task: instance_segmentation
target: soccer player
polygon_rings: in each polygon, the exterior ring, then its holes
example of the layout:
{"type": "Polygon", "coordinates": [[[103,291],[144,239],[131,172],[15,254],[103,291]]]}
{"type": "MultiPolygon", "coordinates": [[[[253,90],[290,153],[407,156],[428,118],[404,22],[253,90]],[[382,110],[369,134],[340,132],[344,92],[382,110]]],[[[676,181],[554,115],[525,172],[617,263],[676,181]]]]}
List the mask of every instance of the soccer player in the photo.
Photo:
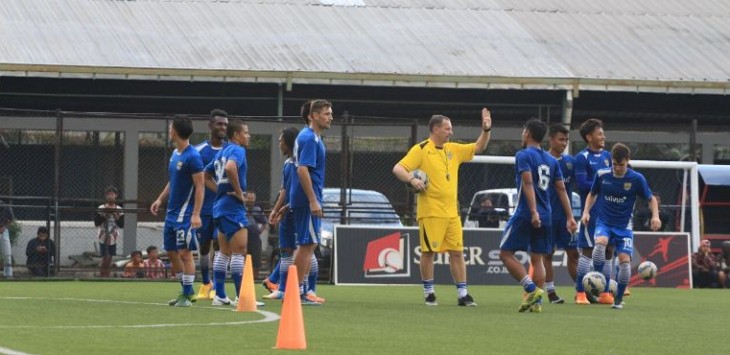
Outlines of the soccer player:
{"type": "MultiPolygon", "coordinates": [[[[652,231],[657,231],[661,226],[658,209],[658,204],[649,187],[643,175],[628,168],[631,151],[625,144],[617,143],[611,149],[612,161],[612,168],[599,171],[595,179],[586,201],[586,208],[582,215],[582,223],[586,224],[591,220],[595,220],[595,244],[592,256],[594,268],[600,271],[606,262],[605,258],[607,244],[614,244],[618,255],[619,265],[619,270],[617,279],[618,285],[612,308],[619,309],[623,308],[622,299],[630,278],[631,268],[630,263],[633,251],[633,232],[631,228],[631,217],[635,205],[636,197],[640,196],[648,201],[652,216],[650,223],[652,231]],[[591,209],[598,200],[604,201],[602,208],[596,211],[591,209]]],[[[602,295],[608,293],[608,282],[606,286],[602,295]]]]}
{"type": "Polygon", "coordinates": [[[172,154],[169,165],[169,181],[158,197],[151,206],[150,210],[153,215],[157,215],[163,200],[167,199],[167,211],[163,235],[163,244],[171,263],[172,268],[182,285],[182,293],[168,303],[172,306],[183,307],[189,307],[195,299],[193,285],[196,271],[192,253],[196,248],[196,243],[190,230],[200,228],[202,224],[200,214],[204,197],[204,188],[203,165],[199,153],[189,144],[189,138],[193,132],[193,124],[191,119],[184,115],[175,115],[171,123],[169,136],[176,149],[172,154]],[[190,203],[193,198],[194,204],[190,203]]]}
{"type": "MultiPolygon", "coordinates": [[[[546,124],[538,119],[531,119],[526,122],[522,135],[523,149],[517,152],[515,157],[516,181],[519,199],[513,215],[507,223],[500,244],[500,258],[512,276],[520,283],[527,294],[518,311],[523,312],[528,310],[538,313],[542,311],[541,302],[544,292],[540,287],[544,283],[545,273],[543,262],[544,255],[550,251],[549,240],[552,224],[550,197],[554,194],[558,196],[565,215],[572,215],[570,204],[558,162],[539,146],[547,130],[546,124]],[[524,266],[515,256],[515,251],[529,251],[532,265],[534,281],[527,273],[524,266]]],[[[573,233],[578,228],[574,218],[568,218],[563,227],[573,233]]]]}
{"type": "Polygon", "coordinates": [[[293,161],[292,156],[292,152],[295,140],[299,132],[298,128],[290,127],[282,130],[279,139],[279,148],[283,155],[287,157],[282,169],[282,184],[280,188],[279,194],[270,214],[269,221],[272,225],[278,223],[280,257],[279,262],[269,278],[270,282],[280,283],[277,289],[272,290],[268,287],[272,294],[264,296],[264,298],[275,299],[283,299],[283,293],[286,289],[286,282],[288,275],[288,269],[293,263],[294,250],[296,249],[296,239],[294,217],[293,213],[287,213],[291,182],[294,174],[296,174],[296,166],[293,161]]]}
{"type": "MultiPolygon", "coordinates": [[[[585,202],[590,190],[597,171],[611,167],[611,154],[605,150],[605,135],[602,120],[591,118],[582,123],[579,129],[582,138],[587,143],[587,147],[575,155],[574,160],[576,185],[582,201],[581,215],[585,210],[585,202]]],[[[576,290],[575,303],[583,305],[591,304],[584,290],[582,279],[590,270],[594,241],[595,219],[586,224],[581,223],[577,240],[577,248],[581,251],[577,267],[577,276],[575,280],[576,290]]],[[[595,270],[603,273],[606,278],[606,285],[610,283],[611,266],[610,259],[612,259],[613,250],[610,246],[607,251],[607,262],[602,270],[595,270]]],[[[602,201],[597,201],[590,213],[595,214],[602,205],[602,201]]],[[[602,299],[597,299],[598,303],[611,304],[612,300],[607,296],[602,299]]]]}
{"type": "Polygon", "coordinates": [[[214,222],[218,235],[219,253],[216,253],[214,260],[214,277],[216,294],[213,298],[212,305],[217,306],[234,304],[226,295],[225,286],[226,275],[229,264],[237,296],[240,291],[247,248],[247,222],[244,191],[246,191],[247,182],[246,177],[247,170],[246,149],[250,140],[248,126],[240,120],[233,120],[228,123],[226,132],[229,144],[225,146],[205,168],[206,174],[205,178],[207,187],[216,191],[216,198],[213,207],[213,214],[214,222]]]}
{"type": "MultiPolygon", "coordinates": [[[[556,249],[564,250],[567,256],[567,267],[571,279],[575,280],[578,257],[574,235],[565,228],[565,223],[567,218],[573,219],[573,214],[565,215],[559,195],[555,193],[550,195],[552,214],[552,229],[550,235],[550,251],[546,254],[543,262],[545,270],[545,286],[550,303],[561,304],[565,302],[555,291],[552,259],[556,249]]],[[[569,203],[572,199],[572,183],[574,179],[574,166],[573,157],[564,153],[569,141],[569,131],[563,124],[556,124],[549,127],[549,154],[558,161],[569,203]]]]}
{"type": "Polygon", "coordinates": [[[457,291],[457,305],[462,306],[477,306],[467,288],[467,278],[463,252],[463,235],[457,199],[459,165],[474,158],[475,153],[482,152],[488,144],[492,127],[491,112],[486,108],[482,108],[481,133],[475,143],[465,144],[448,142],[453,133],[451,119],[442,115],[433,115],[429,122],[429,138],[411,148],[407,154],[393,168],[394,175],[401,181],[411,185],[417,192],[417,216],[419,228],[420,247],[422,252],[420,267],[426,306],[434,306],[438,305],[434,289],[434,257],[436,253],[448,252],[450,259],[450,269],[457,291]],[[422,180],[416,178],[412,172],[417,169],[423,171],[430,182],[427,189],[422,180]]]}
{"type": "Polygon", "coordinates": [[[296,166],[296,172],[293,176],[291,184],[290,207],[294,217],[298,247],[294,253],[294,263],[297,267],[301,301],[305,305],[319,305],[322,303],[308,298],[305,286],[307,282],[307,276],[310,272],[311,260],[315,249],[320,241],[323,195],[325,172],[325,146],[321,137],[324,130],[329,129],[333,118],[332,105],[329,101],[318,99],[311,101],[308,119],[309,125],[299,132],[294,144],[293,156],[296,166]]]}
{"type": "MultiPolygon", "coordinates": [[[[198,292],[197,299],[212,299],[214,295],[213,284],[210,278],[210,254],[211,246],[217,251],[218,246],[215,240],[217,235],[214,224],[213,217],[213,205],[217,194],[212,190],[206,188],[204,201],[201,212],[202,227],[196,231],[196,235],[199,245],[199,257],[200,269],[202,277],[202,284],[198,292]]],[[[228,122],[227,113],[220,109],[215,109],[210,112],[208,125],[209,131],[209,139],[195,146],[195,148],[200,154],[204,166],[207,166],[215,157],[228,143],[225,141],[228,122]]]]}

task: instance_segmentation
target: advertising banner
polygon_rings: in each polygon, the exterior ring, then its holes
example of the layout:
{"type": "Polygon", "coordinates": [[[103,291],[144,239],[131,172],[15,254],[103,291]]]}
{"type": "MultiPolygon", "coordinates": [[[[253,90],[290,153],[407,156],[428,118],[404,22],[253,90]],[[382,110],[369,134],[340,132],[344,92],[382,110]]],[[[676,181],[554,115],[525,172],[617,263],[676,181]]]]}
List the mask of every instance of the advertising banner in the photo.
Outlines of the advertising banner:
{"type": "MultiPolygon", "coordinates": [[[[337,225],[334,231],[334,280],[336,284],[421,284],[420,269],[421,250],[419,244],[418,231],[417,227],[381,227],[346,225],[337,225]]],[[[658,267],[658,278],[651,282],[646,282],[636,277],[632,278],[631,284],[635,286],[644,285],[652,285],[670,287],[681,287],[688,284],[688,271],[687,264],[688,238],[686,234],[671,235],[656,233],[638,233],[635,238],[634,273],[636,265],[645,259],[655,262],[658,267]]],[[[464,229],[464,255],[467,271],[468,283],[474,285],[515,285],[516,281],[510,276],[499,256],[499,243],[502,231],[498,229],[464,229]]],[[[567,270],[567,255],[562,251],[557,251],[553,258],[553,265],[556,285],[573,285],[567,270]]],[[[439,284],[451,284],[452,280],[449,266],[450,262],[448,254],[436,254],[434,262],[435,281],[439,284]]],[[[516,257],[528,269],[530,256],[523,252],[516,252],[516,257]]]]}

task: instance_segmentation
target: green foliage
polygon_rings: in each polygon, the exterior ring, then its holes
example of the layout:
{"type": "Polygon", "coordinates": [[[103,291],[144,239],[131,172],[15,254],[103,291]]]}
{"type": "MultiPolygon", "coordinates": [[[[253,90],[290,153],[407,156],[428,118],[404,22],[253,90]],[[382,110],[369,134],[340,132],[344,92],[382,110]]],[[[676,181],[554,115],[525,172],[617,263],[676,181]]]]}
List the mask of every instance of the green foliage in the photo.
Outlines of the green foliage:
{"type": "MultiPolygon", "coordinates": [[[[542,314],[517,313],[522,294],[521,287],[515,286],[470,286],[469,290],[479,304],[476,308],[456,307],[456,294],[453,285],[437,285],[439,306],[429,308],[423,304],[421,287],[392,287],[318,286],[318,294],[327,298],[327,303],[320,307],[303,307],[306,338],[309,352],[329,354],[452,354],[456,345],[460,354],[509,353],[561,354],[576,353],[640,353],[645,354],[678,353],[706,354],[719,352],[718,344],[709,339],[726,339],[726,319],[715,315],[730,307],[730,298],[725,290],[693,290],[634,287],[623,311],[599,305],[579,306],[572,303],[573,288],[562,287],[558,290],[568,302],[562,305],[544,304],[542,314]]],[[[25,353],[91,353],[122,354],[139,353],[142,346],[145,353],[181,353],[212,346],[220,353],[272,354],[282,352],[274,350],[279,321],[263,321],[264,313],[241,313],[210,305],[210,301],[199,301],[190,308],[183,309],[166,306],[166,302],[177,294],[180,285],[175,282],[82,282],[76,281],[46,282],[4,282],[0,302],[2,347],[25,353]]],[[[259,310],[277,315],[281,312],[281,301],[269,301],[259,310]]],[[[260,297],[262,289],[257,285],[256,291],[260,297]]],[[[229,296],[234,294],[229,283],[229,296]]]]}
{"type": "Polygon", "coordinates": [[[6,228],[8,228],[9,236],[11,245],[15,246],[22,230],[22,225],[16,221],[14,221],[6,228]]]}

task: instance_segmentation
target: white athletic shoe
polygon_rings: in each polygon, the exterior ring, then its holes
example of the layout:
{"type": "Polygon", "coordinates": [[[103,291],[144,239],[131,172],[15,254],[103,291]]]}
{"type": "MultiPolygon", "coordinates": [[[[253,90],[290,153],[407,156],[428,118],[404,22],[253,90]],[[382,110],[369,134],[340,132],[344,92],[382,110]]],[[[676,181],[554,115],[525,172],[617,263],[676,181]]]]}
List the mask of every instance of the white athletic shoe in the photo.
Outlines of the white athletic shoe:
{"type": "Polygon", "coordinates": [[[217,296],[214,296],[212,303],[213,306],[227,306],[232,304],[232,302],[228,297],[222,298],[221,298],[216,295],[217,296]]]}
{"type": "MultiPolygon", "coordinates": [[[[255,301],[255,303],[257,307],[261,307],[267,305],[263,302],[257,301],[255,301]]],[[[237,306],[239,301],[239,299],[237,296],[236,299],[230,303],[234,306],[237,306]]]]}

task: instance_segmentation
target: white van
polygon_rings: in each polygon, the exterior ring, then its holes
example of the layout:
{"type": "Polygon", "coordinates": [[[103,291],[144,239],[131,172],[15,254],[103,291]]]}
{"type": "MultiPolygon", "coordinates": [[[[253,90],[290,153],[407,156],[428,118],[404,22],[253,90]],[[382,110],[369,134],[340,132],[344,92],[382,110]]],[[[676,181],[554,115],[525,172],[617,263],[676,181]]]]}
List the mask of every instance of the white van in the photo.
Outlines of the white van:
{"type": "MultiPolygon", "coordinates": [[[[495,213],[495,218],[499,218],[499,228],[503,228],[510,216],[512,216],[517,203],[518,196],[516,188],[502,188],[496,189],[481,190],[475,193],[471,200],[464,219],[463,227],[475,228],[479,228],[479,218],[478,213],[480,206],[480,202],[486,197],[492,201],[495,213]]],[[[573,216],[576,220],[580,220],[581,202],[580,196],[573,191],[571,206],[572,204],[573,216]]]]}

